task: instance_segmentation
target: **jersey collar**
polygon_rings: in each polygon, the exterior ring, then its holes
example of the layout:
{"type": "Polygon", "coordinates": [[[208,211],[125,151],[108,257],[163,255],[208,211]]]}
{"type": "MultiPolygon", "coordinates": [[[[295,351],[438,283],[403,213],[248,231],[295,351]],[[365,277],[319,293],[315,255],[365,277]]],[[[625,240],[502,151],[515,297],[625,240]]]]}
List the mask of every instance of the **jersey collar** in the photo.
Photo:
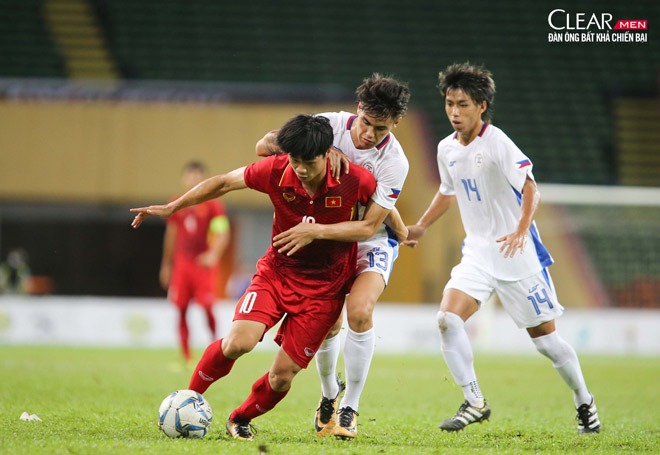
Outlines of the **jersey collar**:
{"type": "MultiPolygon", "coordinates": [[[[309,197],[305,189],[303,188],[301,183],[289,163],[286,167],[282,175],[279,185],[281,187],[287,187],[292,188],[297,192],[304,196],[309,197]]],[[[330,167],[330,163],[328,159],[324,185],[319,188],[316,194],[323,194],[330,188],[340,184],[340,180],[332,177],[330,167]]]]}
{"type": "MultiPolygon", "coordinates": [[[[484,124],[478,135],[478,137],[483,137],[483,135],[485,132],[489,124],[488,123],[484,123],[484,124]]],[[[459,132],[455,132],[453,136],[453,139],[457,139],[458,133],[459,132]]]]}

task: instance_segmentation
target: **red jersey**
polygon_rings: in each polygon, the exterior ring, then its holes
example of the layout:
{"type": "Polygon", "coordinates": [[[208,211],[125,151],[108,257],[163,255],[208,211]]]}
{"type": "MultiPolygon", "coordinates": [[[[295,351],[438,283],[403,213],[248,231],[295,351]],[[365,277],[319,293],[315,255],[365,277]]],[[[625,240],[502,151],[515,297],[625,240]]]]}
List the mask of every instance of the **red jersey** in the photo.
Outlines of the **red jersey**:
{"type": "MultiPolygon", "coordinates": [[[[310,197],[290,166],[288,155],[284,154],[266,158],[248,166],[243,174],[247,187],[269,194],[275,210],[272,233],[272,237],[293,227],[301,222],[332,224],[351,220],[357,203],[366,205],[376,188],[376,183],[370,172],[360,166],[350,164],[348,173],[337,179],[332,178],[329,166],[325,180],[314,197],[310,197]]],[[[264,258],[273,269],[285,277],[292,290],[304,296],[322,299],[333,299],[342,298],[348,291],[355,273],[357,249],[356,243],[325,240],[316,240],[289,257],[270,246],[264,258]]]]}
{"type": "Polygon", "coordinates": [[[175,213],[167,219],[167,223],[173,223],[177,228],[175,241],[174,258],[183,256],[192,260],[208,249],[208,242],[209,226],[214,217],[226,215],[225,206],[218,200],[211,200],[198,205],[187,207],[175,213]]]}

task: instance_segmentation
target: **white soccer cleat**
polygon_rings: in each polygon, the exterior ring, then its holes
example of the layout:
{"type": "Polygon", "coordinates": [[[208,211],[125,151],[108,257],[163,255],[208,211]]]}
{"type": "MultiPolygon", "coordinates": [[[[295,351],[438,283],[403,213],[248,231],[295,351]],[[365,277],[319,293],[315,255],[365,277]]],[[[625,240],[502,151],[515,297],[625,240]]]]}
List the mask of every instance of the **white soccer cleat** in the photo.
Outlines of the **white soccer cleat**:
{"type": "Polygon", "coordinates": [[[488,420],[491,414],[491,410],[488,404],[484,401],[484,406],[480,408],[470,405],[467,400],[460,406],[456,415],[449,419],[444,420],[439,424],[439,428],[448,432],[455,431],[459,431],[463,429],[468,425],[474,423],[481,423],[486,420],[488,420]]]}
{"type": "Polygon", "coordinates": [[[583,404],[577,408],[577,414],[576,418],[578,421],[578,434],[584,434],[599,433],[601,428],[594,399],[592,394],[592,399],[590,404],[583,404]]]}

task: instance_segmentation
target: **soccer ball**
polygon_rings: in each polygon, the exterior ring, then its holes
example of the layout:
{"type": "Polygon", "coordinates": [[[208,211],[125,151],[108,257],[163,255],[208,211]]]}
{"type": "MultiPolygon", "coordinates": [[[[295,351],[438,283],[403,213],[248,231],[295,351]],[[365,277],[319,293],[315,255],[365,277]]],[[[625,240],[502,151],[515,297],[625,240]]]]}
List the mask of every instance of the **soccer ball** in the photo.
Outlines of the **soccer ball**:
{"type": "Polygon", "coordinates": [[[165,398],[160,406],[158,422],[159,427],[169,438],[201,438],[205,436],[212,422],[212,410],[209,403],[205,400],[201,394],[191,390],[179,390],[172,393],[165,398]]]}

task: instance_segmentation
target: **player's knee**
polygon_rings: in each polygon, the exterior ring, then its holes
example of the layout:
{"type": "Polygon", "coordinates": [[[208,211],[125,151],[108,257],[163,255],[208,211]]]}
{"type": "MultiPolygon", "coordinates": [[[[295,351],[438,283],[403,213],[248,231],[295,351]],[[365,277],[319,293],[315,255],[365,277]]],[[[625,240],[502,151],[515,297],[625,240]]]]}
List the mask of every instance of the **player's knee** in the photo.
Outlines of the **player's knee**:
{"type": "Polygon", "coordinates": [[[347,319],[351,330],[361,333],[368,330],[373,326],[372,315],[375,302],[370,299],[364,299],[358,303],[360,304],[354,305],[349,307],[347,315],[347,319]]]}
{"type": "Polygon", "coordinates": [[[335,324],[330,330],[326,336],[326,339],[329,339],[334,337],[338,335],[341,329],[341,324],[335,324]]]}
{"type": "Polygon", "coordinates": [[[269,372],[269,383],[272,389],[277,392],[282,392],[288,390],[291,386],[293,379],[297,373],[292,370],[287,370],[277,369],[269,372]]]}
{"type": "Polygon", "coordinates": [[[227,336],[223,341],[222,350],[223,348],[223,354],[227,357],[235,359],[251,351],[255,347],[256,343],[246,337],[234,336],[227,336]]]}
{"type": "Polygon", "coordinates": [[[449,330],[456,329],[460,329],[465,324],[461,317],[453,313],[447,312],[440,310],[437,314],[437,319],[438,327],[441,333],[445,333],[449,330]]]}
{"type": "Polygon", "coordinates": [[[565,361],[565,359],[570,358],[572,349],[563,339],[558,336],[557,332],[553,332],[553,333],[531,339],[538,352],[547,357],[555,363],[565,361]]]}

